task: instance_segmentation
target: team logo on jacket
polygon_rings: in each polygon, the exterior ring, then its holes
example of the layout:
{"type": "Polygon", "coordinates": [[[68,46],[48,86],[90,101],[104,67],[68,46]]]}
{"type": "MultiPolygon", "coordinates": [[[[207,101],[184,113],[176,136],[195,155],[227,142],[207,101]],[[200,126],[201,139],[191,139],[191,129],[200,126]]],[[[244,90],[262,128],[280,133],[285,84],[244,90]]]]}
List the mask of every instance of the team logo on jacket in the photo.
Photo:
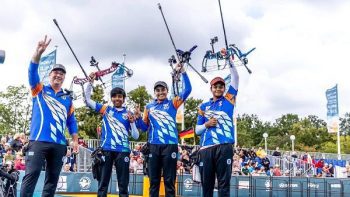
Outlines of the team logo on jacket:
{"type": "Polygon", "coordinates": [[[175,159],[177,155],[176,154],[174,151],[171,155],[172,158],[175,159]]]}
{"type": "Polygon", "coordinates": [[[123,115],[122,113],[122,118],[125,120],[129,119],[128,118],[127,114],[125,112],[123,115]]]}
{"type": "Polygon", "coordinates": [[[124,160],[125,162],[129,162],[129,157],[125,157],[124,160]]]}
{"type": "Polygon", "coordinates": [[[222,101],[220,101],[219,104],[219,106],[222,106],[222,101]]]}
{"type": "Polygon", "coordinates": [[[205,110],[209,110],[210,108],[210,106],[206,106],[205,109],[205,110]]]}
{"type": "Polygon", "coordinates": [[[168,104],[164,104],[163,107],[165,110],[169,109],[169,104],[167,103],[168,104]]]}
{"type": "Polygon", "coordinates": [[[231,163],[231,159],[227,159],[227,164],[230,165],[231,163]]]}

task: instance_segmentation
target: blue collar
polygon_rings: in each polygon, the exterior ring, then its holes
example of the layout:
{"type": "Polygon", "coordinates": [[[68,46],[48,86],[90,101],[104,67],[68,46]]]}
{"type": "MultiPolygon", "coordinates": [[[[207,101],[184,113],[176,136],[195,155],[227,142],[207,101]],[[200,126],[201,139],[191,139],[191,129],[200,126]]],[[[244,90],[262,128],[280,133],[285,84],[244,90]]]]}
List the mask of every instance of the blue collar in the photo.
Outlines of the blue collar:
{"type": "Polygon", "coordinates": [[[160,104],[167,103],[169,101],[168,98],[166,98],[162,101],[159,101],[156,99],[153,100],[153,104],[160,104]]]}
{"type": "Polygon", "coordinates": [[[126,107],[123,106],[119,108],[117,108],[113,106],[113,108],[116,112],[121,113],[125,112],[126,111],[126,107]]]}
{"type": "Polygon", "coordinates": [[[212,104],[213,103],[215,103],[224,99],[224,96],[222,96],[219,98],[215,101],[214,102],[213,98],[210,98],[209,102],[212,104]]]}

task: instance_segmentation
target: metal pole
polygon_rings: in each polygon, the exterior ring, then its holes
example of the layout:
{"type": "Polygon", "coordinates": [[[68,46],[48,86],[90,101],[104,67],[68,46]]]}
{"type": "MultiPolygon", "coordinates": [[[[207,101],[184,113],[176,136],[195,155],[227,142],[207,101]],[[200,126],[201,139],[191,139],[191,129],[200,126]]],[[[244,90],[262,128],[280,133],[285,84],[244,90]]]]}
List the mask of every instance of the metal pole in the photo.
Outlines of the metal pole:
{"type": "Polygon", "coordinates": [[[294,152],[294,140],[292,140],[292,152],[294,152]]]}
{"type": "Polygon", "coordinates": [[[267,138],[265,136],[264,140],[265,138],[265,151],[267,154],[267,138]]]}

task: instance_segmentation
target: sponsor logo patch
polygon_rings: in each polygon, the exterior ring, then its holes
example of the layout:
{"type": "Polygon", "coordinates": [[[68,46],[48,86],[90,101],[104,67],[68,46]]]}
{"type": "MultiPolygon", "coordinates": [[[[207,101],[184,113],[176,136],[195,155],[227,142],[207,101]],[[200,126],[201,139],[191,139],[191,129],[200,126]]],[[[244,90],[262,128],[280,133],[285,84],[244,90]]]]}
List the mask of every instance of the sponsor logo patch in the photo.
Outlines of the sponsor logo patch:
{"type": "Polygon", "coordinates": [[[176,154],[174,151],[171,155],[172,158],[175,159],[177,155],[176,154]]]}
{"type": "Polygon", "coordinates": [[[125,157],[124,160],[125,162],[129,162],[129,158],[127,157],[125,157]]]}

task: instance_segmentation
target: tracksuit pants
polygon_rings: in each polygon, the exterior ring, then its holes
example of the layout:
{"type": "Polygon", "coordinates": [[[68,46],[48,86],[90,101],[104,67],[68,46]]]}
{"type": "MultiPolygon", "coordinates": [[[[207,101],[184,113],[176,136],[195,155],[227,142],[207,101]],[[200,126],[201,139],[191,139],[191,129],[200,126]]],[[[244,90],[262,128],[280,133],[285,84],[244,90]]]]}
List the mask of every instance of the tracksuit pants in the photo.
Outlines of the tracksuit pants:
{"type": "Polygon", "coordinates": [[[159,197],[159,192],[161,177],[163,174],[165,189],[166,197],[175,197],[175,188],[176,172],[177,162],[178,144],[150,144],[150,152],[148,162],[149,169],[150,187],[149,192],[151,197],[159,197]]]}
{"type": "Polygon", "coordinates": [[[26,166],[25,175],[22,181],[20,196],[23,197],[32,197],[34,192],[35,187],[41,172],[43,166],[46,159],[46,169],[44,185],[42,193],[42,197],[53,197],[55,193],[59,177],[63,164],[63,157],[66,155],[67,147],[68,146],[59,144],[46,142],[36,141],[30,141],[28,147],[26,154],[26,166]]]}
{"type": "Polygon", "coordinates": [[[202,188],[202,192],[204,197],[212,197],[213,195],[214,186],[216,177],[218,181],[218,197],[230,197],[230,184],[232,169],[233,149],[232,144],[221,144],[215,146],[203,149],[199,151],[199,168],[201,176],[202,188]]]}
{"type": "Polygon", "coordinates": [[[129,177],[130,152],[121,152],[107,151],[103,151],[104,157],[105,157],[105,161],[101,164],[101,178],[98,184],[98,197],[106,197],[108,192],[108,188],[112,172],[113,164],[116,168],[116,170],[119,192],[119,196],[122,197],[128,197],[129,195],[128,191],[129,177]]]}

